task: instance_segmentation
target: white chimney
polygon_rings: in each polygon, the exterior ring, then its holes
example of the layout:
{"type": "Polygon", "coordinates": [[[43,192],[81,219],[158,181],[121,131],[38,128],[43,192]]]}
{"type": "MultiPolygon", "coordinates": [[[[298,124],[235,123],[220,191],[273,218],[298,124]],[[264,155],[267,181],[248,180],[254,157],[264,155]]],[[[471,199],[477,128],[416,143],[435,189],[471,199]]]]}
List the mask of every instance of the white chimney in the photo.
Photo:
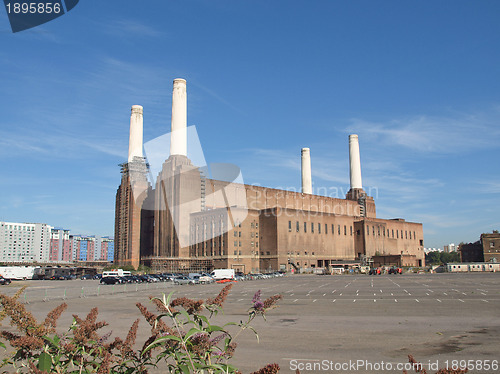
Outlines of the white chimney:
{"type": "Polygon", "coordinates": [[[360,162],[360,157],[359,146],[358,135],[352,134],[354,135],[349,135],[349,151],[350,173],[350,186],[351,190],[356,189],[362,189],[361,167],[360,162]]]}
{"type": "Polygon", "coordinates": [[[134,157],[143,157],[143,149],[142,151],[143,143],[143,107],[139,105],[133,105],[131,109],[130,127],[129,144],[128,162],[133,161],[134,157]]]}
{"type": "Polygon", "coordinates": [[[174,80],[173,84],[172,105],[171,134],[170,155],[182,155],[187,156],[187,103],[186,80],[178,78],[174,80]]]}
{"type": "Polygon", "coordinates": [[[301,159],[302,181],[302,193],[312,194],[312,184],[311,169],[310,148],[302,148],[301,153],[301,159]]]}

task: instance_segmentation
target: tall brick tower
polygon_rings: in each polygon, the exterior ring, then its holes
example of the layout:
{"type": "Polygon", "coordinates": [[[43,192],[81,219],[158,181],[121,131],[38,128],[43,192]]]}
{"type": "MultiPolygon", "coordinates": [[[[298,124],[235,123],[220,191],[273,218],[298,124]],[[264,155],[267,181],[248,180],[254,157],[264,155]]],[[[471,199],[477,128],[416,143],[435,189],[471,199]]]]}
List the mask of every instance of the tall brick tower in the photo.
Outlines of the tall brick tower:
{"type": "Polygon", "coordinates": [[[143,107],[135,104],[132,108],[130,124],[130,129],[129,152],[128,162],[120,165],[122,177],[116,195],[115,220],[115,248],[114,263],[119,266],[130,265],[137,269],[140,262],[141,234],[146,228],[141,226],[142,206],[145,200],[151,193],[151,187],[147,179],[148,166],[142,152],[143,130],[143,107]]]}

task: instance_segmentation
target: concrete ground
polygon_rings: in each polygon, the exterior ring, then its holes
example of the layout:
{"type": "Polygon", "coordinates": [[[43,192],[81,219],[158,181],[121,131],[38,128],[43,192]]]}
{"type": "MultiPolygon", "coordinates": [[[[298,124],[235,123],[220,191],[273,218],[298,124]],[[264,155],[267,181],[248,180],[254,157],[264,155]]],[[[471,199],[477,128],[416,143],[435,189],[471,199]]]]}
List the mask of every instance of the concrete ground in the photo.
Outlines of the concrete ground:
{"type": "MultiPolygon", "coordinates": [[[[245,373],[249,373],[269,363],[279,363],[282,373],[294,373],[296,368],[300,368],[302,373],[330,372],[335,373],[401,373],[408,354],[412,354],[432,374],[441,368],[468,360],[469,373],[500,373],[500,368],[491,364],[500,364],[500,273],[466,273],[462,274],[416,274],[371,276],[365,275],[324,276],[302,275],[236,283],[225,305],[225,314],[216,318],[220,323],[245,320],[255,291],[261,290],[263,299],[278,293],[284,296],[278,308],[269,312],[265,322],[261,317],[252,323],[259,333],[259,344],[252,333],[247,330],[238,336],[239,345],[232,363],[245,373]]],[[[112,330],[114,336],[124,337],[135,319],[141,318],[138,341],[142,342],[148,337],[149,328],[134,305],[137,301],[150,306],[149,295],[156,296],[175,290],[177,296],[204,299],[215,296],[223,286],[218,284],[189,286],[174,286],[169,284],[100,286],[97,281],[27,281],[1,287],[0,292],[11,295],[23,284],[30,286],[21,299],[39,320],[65,299],[69,306],[59,322],[58,327],[68,327],[74,313],[84,317],[93,306],[99,307],[99,319],[110,323],[102,332],[112,330]]]]}

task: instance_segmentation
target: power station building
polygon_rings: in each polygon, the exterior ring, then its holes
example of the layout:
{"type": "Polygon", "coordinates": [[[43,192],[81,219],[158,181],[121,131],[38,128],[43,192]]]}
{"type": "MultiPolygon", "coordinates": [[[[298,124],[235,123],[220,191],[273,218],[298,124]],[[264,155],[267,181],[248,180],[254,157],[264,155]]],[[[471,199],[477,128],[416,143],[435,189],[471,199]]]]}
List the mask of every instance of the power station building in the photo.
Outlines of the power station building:
{"type": "Polygon", "coordinates": [[[207,169],[193,164],[188,155],[187,104],[186,80],[174,79],[170,152],[165,158],[160,172],[152,179],[150,166],[143,152],[143,107],[136,105],[132,106],[128,162],[121,165],[121,182],[116,195],[115,230],[115,264],[137,267],[141,264],[151,267],[156,271],[181,271],[210,270],[216,268],[233,268],[244,273],[311,268],[327,268],[357,263],[408,266],[423,266],[425,261],[422,224],[407,222],[403,219],[377,219],[374,199],[366,194],[362,186],[358,135],[349,135],[350,189],[344,200],[312,194],[311,161],[309,148],[302,148],[302,192],[295,192],[242,184],[237,177],[240,171],[225,165],[218,165],[218,177],[208,177],[207,169]]]}

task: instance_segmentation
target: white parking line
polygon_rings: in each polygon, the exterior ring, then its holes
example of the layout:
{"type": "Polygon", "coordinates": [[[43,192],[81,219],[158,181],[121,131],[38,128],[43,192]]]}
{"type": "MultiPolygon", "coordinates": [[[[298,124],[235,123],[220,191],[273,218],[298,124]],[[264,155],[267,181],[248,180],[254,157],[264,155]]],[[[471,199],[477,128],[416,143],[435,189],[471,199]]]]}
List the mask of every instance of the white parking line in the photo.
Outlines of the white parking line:
{"type": "Polygon", "coordinates": [[[293,301],[294,303],[298,301],[298,299],[296,299],[293,301]]]}
{"type": "Polygon", "coordinates": [[[459,301],[464,302],[462,299],[458,299],[459,301]]]}
{"type": "Polygon", "coordinates": [[[419,300],[417,299],[414,300],[417,302],[419,302],[419,300]]]}
{"type": "Polygon", "coordinates": [[[333,299],[332,302],[336,302],[336,299],[333,299]]]}
{"type": "Polygon", "coordinates": [[[483,299],[482,300],[482,301],[488,303],[488,301],[483,299]]]}
{"type": "Polygon", "coordinates": [[[340,293],[339,296],[342,296],[342,293],[340,293]]]}
{"type": "Polygon", "coordinates": [[[333,289],[332,294],[336,292],[338,290],[334,290],[333,289]]]}
{"type": "Polygon", "coordinates": [[[435,299],[439,302],[441,302],[441,300],[439,299],[435,299]]]}
{"type": "Polygon", "coordinates": [[[353,302],[356,302],[356,299],[354,299],[353,302]]]}
{"type": "Polygon", "coordinates": [[[485,293],[481,292],[482,295],[488,295],[485,293]]]}
{"type": "Polygon", "coordinates": [[[376,302],[376,299],[372,300],[375,302],[376,302]]]}
{"type": "Polygon", "coordinates": [[[398,302],[396,298],[394,301],[397,302],[398,302]]]}
{"type": "Polygon", "coordinates": [[[293,296],[294,294],[295,293],[291,293],[290,296],[293,296]]]}
{"type": "Polygon", "coordinates": [[[444,292],[443,294],[445,295],[449,295],[448,294],[444,292]]]}
{"type": "Polygon", "coordinates": [[[326,293],[324,293],[323,296],[326,296],[326,293]]]}
{"type": "Polygon", "coordinates": [[[317,300],[318,299],[314,299],[313,302],[316,302],[317,300]]]}
{"type": "Polygon", "coordinates": [[[428,296],[431,294],[427,293],[425,294],[428,296]]]}
{"type": "Polygon", "coordinates": [[[426,290],[433,293],[434,291],[430,289],[426,290]]]}

